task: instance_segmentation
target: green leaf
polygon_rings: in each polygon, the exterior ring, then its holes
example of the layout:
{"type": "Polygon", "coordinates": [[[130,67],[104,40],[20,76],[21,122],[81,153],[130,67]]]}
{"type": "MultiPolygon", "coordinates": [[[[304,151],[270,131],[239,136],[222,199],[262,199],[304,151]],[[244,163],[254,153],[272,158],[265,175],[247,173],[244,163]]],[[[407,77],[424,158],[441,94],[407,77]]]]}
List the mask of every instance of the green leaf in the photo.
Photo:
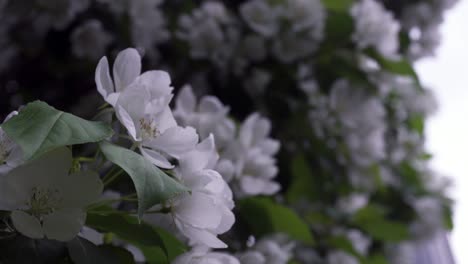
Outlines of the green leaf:
{"type": "Polygon", "coordinates": [[[104,232],[112,233],[121,239],[140,248],[144,252],[149,249],[160,249],[164,256],[170,261],[187,250],[184,244],[179,241],[169,233],[160,228],[154,227],[144,222],[141,222],[135,217],[124,214],[117,211],[111,212],[112,211],[95,212],[93,211],[88,213],[86,225],[104,232]]]}
{"type": "Polygon", "coordinates": [[[76,238],[67,243],[67,247],[69,255],[72,260],[74,264],[116,264],[127,264],[130,262],[121,261],[119,257],[110,250],[96,245],[89,241],[80,237],[76,237],[76,238]]]}
{"type": "Polygon", "coordinates": [[[413,77],[415,81],[419,84],[419,79],[417,74],[409,61],[403,58],[396,60],[388,59],[383,56],[373,49],[366,49],[365,53],[375,60],[382,68],[390,72],[395,74],[409,76],[413,77]]]}
{"type": "Polygon", "coordinates": [[[349,239],[344,236],[334,236],[328,239],[328,244],[334,248],[336,249],[340,249],[357,257],[360,257],[360,255],[355,249],[352,243],[349,239]]]}
{"type": "Polygon", "coordinates": [[[23,151],[25,160],[37,157],[46,152],[55,148],[70,145],[101,141],[113,135],[113,131],[106,123],[88,121],[68,113],[63,112],[56,109],[41,101],[36,101],[27,105],[16,115],[2,125],[2,127],[9,137],[17,143],[23,151]]]}
{"type": "Polygon", "coordinates": [[[253,233],[258,236],[261,236],[273,233],[283,233],[288,235],[293,239],[299,240],[310,245],[314,244],[314,240],[310,231],[306,223],[291,209],[273,202],[273,201],[267,198],[259,197],[255,197],[253,198],[247,198],[239,201],[238,206],[239,206],[242,219],[247,223],[253,233]]]}
{"type": "Polygon", "coordinates": [[[385,218],[385,210],[373,204],[371,204],[361,209],[354,215],[353,220],[354,224],[355,224],[375,239],[390,242],[398,242],[409,238],[409,234],[408,227],[403,223],[398,222],[390,220],[385,218]]]}
{"type": "Polygon", "coordinates": [[[304,198],[314,200],[316,192],[314,190],[315,185],[313,180],[313,176],[309,166],[303,155],[298,155],[293,159],[291,167],[291,171],[292,181],[290,186],[287,191],[286,196],[289,202],[292,203],[304,198]]]}
{"type": "Polygon", "coordinates": [[[188,189],[166,174],[142,156],[128,149],[105,142],[100,142],[100,148],[107,159],[119,166],[130,176],[135,186],[138,197],[138,216],[141,217],[145,211],[155,205],[163,202],[189,190],[188,189]]]}
{"type": "Polygon", "coordinates": [[[380,255],[374,255],[367,257],[368,258],[362,260],[362,264],[388,264],[388,262],[384,256],[380,255]]]}
{"type": "Polygon", "coordinates": [[[352,3],[353,5],[353,0],[324,0],[322,2],[326,9],[328,10],[343,11],[348,12],[351,7],[352,3]]]}

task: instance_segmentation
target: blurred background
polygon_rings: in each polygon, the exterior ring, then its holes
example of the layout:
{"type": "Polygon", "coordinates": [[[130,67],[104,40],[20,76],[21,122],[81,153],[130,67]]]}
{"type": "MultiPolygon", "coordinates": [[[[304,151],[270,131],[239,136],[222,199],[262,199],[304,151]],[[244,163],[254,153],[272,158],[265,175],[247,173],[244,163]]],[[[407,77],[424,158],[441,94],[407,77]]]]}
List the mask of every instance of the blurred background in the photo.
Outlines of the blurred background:
{"type": "Polygon", "coordinates": [[[95,89],[94,70],[102,55],[113,61],[118,51],[135,46],[143,57],[144,70],[161,69],[169,72],[176,92],[185,84],[191,84],[197,95],[213,94],[230,107],[230,115],[240,122],[249,114],[256,111],[271,119],[274,137],[281,141],[282,147],[278,155],[279,181],[283,187],[278,199],[298,212],[307,221],[317,244],[304,250],[308,255],[299,263],[432,264],[453,264],[452,251],[459,264],[468,257],[463,247],[467,234],[467,181],[465,177],[468,168],[463,151],[468,148],[466,117],[468,113],[467,66],[468,61],[467,2],[450,0],[416,0],[406,1],[384,0],[264,0],[236,1],[170,0],[0,0],[0,118],[34,100],[42,100],[59,109],[90,119],[104,102],[95,89]],[[344,252],[358,263],[335,252],[344,252]],[[450,246],[445,239],[451,228],[450,246]]]}

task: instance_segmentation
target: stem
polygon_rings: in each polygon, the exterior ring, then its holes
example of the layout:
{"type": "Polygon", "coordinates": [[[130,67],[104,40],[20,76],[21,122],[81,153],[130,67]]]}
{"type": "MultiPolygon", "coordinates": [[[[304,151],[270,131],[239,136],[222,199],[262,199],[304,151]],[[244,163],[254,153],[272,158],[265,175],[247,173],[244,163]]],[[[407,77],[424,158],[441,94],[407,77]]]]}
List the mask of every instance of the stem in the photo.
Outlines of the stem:
{"type": "Polygon", "coordinates": [[[116,202],[124,201],[128,201],[135,202],[139,200],[136,198],[137,194],[135,193],[133,193],[131,194],[114,199],[108,199],[99,201],[88,206],[88,211],[89,211],[94,208],[104,205],[116,202]]]}
{"type": "Polygon", "coordinates": [[[119,171],[114,174],[112,174],[108,173],[109,176],[104,177],[103,181],[104,187],[106,187],[111,183],[119,176],[124,172],[121,168],[119,171]]]}
{"type": "Polygon", "coordinates": [[[105,107],[105,108],[104,108],[93,117],[92,120],[96,120],[97,119],[103,115],[108,113],[112,113],[114,112],[114,108],[111,107],[107,108],[106,107],[106,105],[102,106],[105,107]]]}
{"type": "Polygon", "coordinates": [[[79,158],[75,158],[80,162],[94,162],[95,160],[95,158],[83,157],[77,157],[79,158]]]}

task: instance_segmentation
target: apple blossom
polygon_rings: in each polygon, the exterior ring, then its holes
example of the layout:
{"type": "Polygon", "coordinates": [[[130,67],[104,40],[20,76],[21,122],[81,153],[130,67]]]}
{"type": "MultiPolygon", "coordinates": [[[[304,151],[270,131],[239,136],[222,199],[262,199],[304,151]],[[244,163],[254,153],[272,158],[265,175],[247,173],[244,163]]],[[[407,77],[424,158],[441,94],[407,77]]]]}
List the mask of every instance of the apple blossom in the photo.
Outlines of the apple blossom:
{"type": "Polygon", "coordinates": [[[172,88],[170,85],[170,77],[166,72],[160,71],[149,71],[136,78],[129,88],[122,92],[115,106],[117,117],[126,128],[133,140],[137,143],[142,154],[156,166],[164,168],[173,168],[172,164],[168,160],[167,156],[173,157],[178,159],[184,153],[193,149],[198,141],[198,135],[193,127],[182,127],[178,126],[168,105],[172,97],[172,88]]]}
{"type": "Polygon", "coordinates": [[[141,58],[136,49],[128,48],[119,53],[114,63],[113,70],[113,81],[109,72],[109,64],[106,56],[101,59],[96,67],[95,76],[95,80],[98,92],[102,95],[105,101],[114,107],[119,97],[119,94],[125,90],[141,73],[141,58]]]}
{"type": "Polygon", "coordinates": [[[191,245],[200,245],[215,248],[223,248],[228,246],[215,236],[227,232],[232,226],[235,220],[232,211],[234,204],[232,200],[232,193],[229,187],[217,171],[210,169],[216,162],[218,157],[214,143],[214,139],[211,134],[210,136],[198,144],[195,149],[182,156],[179,161],[180,167],[176,168],[176,178],[187,187],[191,189],[191,193],[186,193],[177,197],[169,202],[172,216],[177,227],[183,235],[187,237],[191,245]]]}
{"type": "MultiPolygon", "coordinates": [[[[10,139],[3,129],[0,126],[0,175],[5,174],[17,166],[22,162],[22,152],[20,147],[10,139]]],[[[17,113],[15,110],[14,112],[10,113],[5,120],[5,122],[9,120],[12,116],[17,115],[17,113]]]]}
{"type": "Polygon", "coordinates": [[[84,208],[99,197],[103,188],[102,182],[97,174],[92,172],[76,172],[69,175],[69,171],[72,165],[72,153],[66,148],[60,148],[49,152],[38,158],[14,169],[8,174],[0,178],[0,210],[12,211],[11,216],[14,227],[24,235],[36,239],[46,238],[62,241],[68,241],[72,239],[78,234],[86,219],[86,212],[84,208]]]}
{"type": "Polygon", "coordinates": [[[211,252],[205,248],[195,248],[190,251],[179,256],[171,264],[240,264],[239,260],[232,256],[227,253],[221,252],[211,252]]]}

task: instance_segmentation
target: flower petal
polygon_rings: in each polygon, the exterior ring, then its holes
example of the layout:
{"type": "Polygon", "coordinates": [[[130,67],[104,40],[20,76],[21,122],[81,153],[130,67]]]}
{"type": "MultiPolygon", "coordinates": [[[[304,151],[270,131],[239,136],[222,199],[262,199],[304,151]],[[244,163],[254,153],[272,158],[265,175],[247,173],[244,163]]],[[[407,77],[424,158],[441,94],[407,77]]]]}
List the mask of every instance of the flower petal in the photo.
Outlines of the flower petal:
{"type": "Polygon", "coordinates": [[[171,85],[171,81],[170,77],[168,73],[164,71],[153,70],[145,72],[136,79],[136,82],[147,87],[150,92],[152,98],[157,98],[166,96],[171,94],[173,89],[170,85],[171,85]]]}
{"type": "Polygon", "coordinates": [[[68,208],[64,208],[66,209],[61,209],[43,217],[43,228],[46,238],[53,239],[61,241],[68,241],[72,239],[77,235],[84,224],[86,217],[86,213],[82,209],[68,208]]]}
{"type": "Polygon", "coordinates": [[[44,233],[40,223],[38,219],[35,217],[22,211],[13,211],[11,214],[11,218],[14,226],[17,230],[18,231],[25,236],[35,239],[40,239],[44,237],[44,233]]]}
{"type": "Polygon", "coordinates": [[[214,198],[207,194],[201,193],[202,192],[193,191],[191,195],[185,195],[182,199],[178,201],[173,208],[173,212],[178,220],[185,224],[195,227],[199,228],[203,228],[214,229],[218,227],[221,221],[221,215],[219,211],[218,207],[214,198]]]}
{"type": "Polygon", "coordinates": [[[212,248],[227,248],[227,246],[224,242],[219,239],[218,239],[216,235],[206,230],[197,228],[194,228],[190,226],[185,225],[182,223],[176,220],[176,224],[179,229],[185,236],[189,238],[191,246],[192,245],[193,246],[202,244],[212,248]]]}
{"type": "Polygon", "coordinates": [[[128,86],[140,75],[141,71],[141,58],[136,49],[131,48],[127,48],[119,53],[114,63],[113,70],[113,74],[115,85],[116,92],[121,92],[128,86]]]}
{"type": "Polygon", "coordinates": [[[196,98],[190,85],[184,85],[177,95],[176,104],[177,111],[179,111],[179,109],[183,112],[182,115],[190,113],[195,111],[196,105],[196,98]]]}
{"type": "Polygon", "coordinates": [[[158,126],[159,131],[164,132],[169,128],[177,126],[177,124],[175,120],[171,110],[169,107],[170,106],[166,106],[164,110],[156,115],[154,117],[157,123],[157,128],[158,126]]]}
{"type": "Polygon", "coordinates": [[[156,151],[147,148],[141,147],[140,150],[142,155],[152,163],[158,167],[166,169],[171,169],[175,167],[171,164],[166,157],[165,157],[160,153],[156,151]]]}
{"type": "Polygon", "coordinates": [[[263,179],[261,179],[249,176],[243,176],[240,180],[240,184],[241,188],[246,194],[251,195],[265,194],[270,195],[275,193],[280,190],[280,186],[278,184],[274,182],[266,181],[263,179]]]}
{"type": "Polygon", "coordinates": [[[205,139],[196,146],[195,149],[181,156],[179,162],[180,168],[183,174],[193,172],[199,171],[208,167],[209,164],[214,163],[218,159],[218,155],[215,146],[214,139],[213,135],[211,135],[205,139]]]}
{"type": "Polygon", "coordinates": [[[200,112],[207,113],[217,113],[221,112],[225,115],[229,110],[229,109],[223,105],[217,97],[213,96],[205,96],[201,98],[199,108],[200,112]]]}
{"type": "Polygon", "coordinates": [[[67,177],[63,177],[61,185],[61,189],[63,201],[62,202],[65,207],[69,207],[73,208],[75,207],[80,208],[86,206],[95,201],[99,198],[102,193],[103,189],[103,184],[99,177],[97,173],[89,171],[82,171],[71,174],[67,177]]]}
{"type": "Polygon", "coordinates": [[[137,129],[134,121],[124,108],[118,105],[116,113],[117,117],[125,128],[126,128],[129,135],[134,139],[132,140],[139,141],[140,139],[138,135],[137,137],[137,129]]]}
{"type": "Polygon", "coordinates": [[[160,150],[168,154],[173,157],[178,158],[184,153],[194,148],[198,141],[198,135],[193,127],[182,127],[176,126],[170,128],[165,131],[159,136],[150,142],[149,147],[160,150]]]}
{"type": "Polygon", "coordinates": [[[95,80],[98,92],[102,95],[103,98],[107,101],[112,105],[116,105],[113,98],[110,103],[108,99],[110,95],[115,93],[114,86],[114,85],[110,76],[109,69],[109,65],[108,61],[106,57],[103,57],[99,62],[96,68],[95,75],[95,80]]]}

